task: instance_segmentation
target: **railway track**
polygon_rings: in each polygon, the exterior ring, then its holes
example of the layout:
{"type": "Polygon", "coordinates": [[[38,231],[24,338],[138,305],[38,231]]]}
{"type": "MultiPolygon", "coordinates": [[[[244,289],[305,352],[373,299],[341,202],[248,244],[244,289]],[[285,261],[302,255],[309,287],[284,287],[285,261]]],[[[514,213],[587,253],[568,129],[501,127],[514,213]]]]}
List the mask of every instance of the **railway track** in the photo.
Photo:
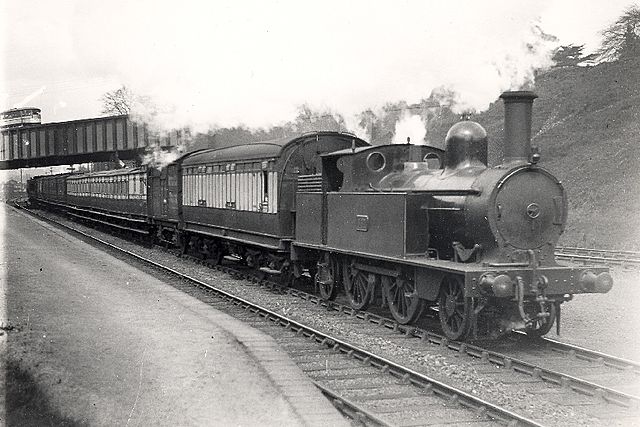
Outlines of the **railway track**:
{"type": "MultiPolygon", "coordinates": [[[[429,330],[411,325],[402,325],[390,318],[367,311],[358,311],[345,304],[333,301],[325,301],[316,295],[296,288],[280,288],[277,284],[264,281],[270,287],[307,301],[324,309],[342,313],[349,317],[370,323],[387,331],[392,331],[403,339],[416,338],[418,342],[416,347],[423,350],[428,344],[481,361],[495,367],[508,369],[515,373],[555,386],[561,387],[583,395],[593,397],[607,403],[625,408],[640,409],[640,384],[634,388],[633,381],[640,381],[640,363],[586,348],[543,337],[532,340],[523,333],[517,333],[505,339],[497,341],[490,341],[476,345],[464,342],[450,341],[442,335],[429,330]],[[618,390],[621,384],[634,389],[634,393],[618,390]],[[587,377],[597,377],[599,381],[590,381],[587,377]]],[[[226,270],[236,275],[238,270],[226,270]]]]}
{"type": "Polygon", "coordinates": [[[499,368],[505,368],[514,372],[554,386],[562,387],[580,394],[597,398],[605,402],[625,408],[635,409],[640,407],[640,396],[616,389],[621,384],[629,383],[629,388],[633,388],[633,381],[640,381],[640,362],[632,361],[544,337],[533,341],[523,334],[517,333],[506,339],[494,342],[474,344],[449,340],[442,335],[419,327],[402,325],[389,318],[367,312],[358,312],[345,305],[333,302],[326,302],[316,296],[292,289],[286,291],[329,309],[344,312],[351,316],[395,332],[400,336],[416,338],[422,348],[430,345],[466,356],[499,368]],[[609,375],[611,378],[599,379],[598,383],[581,377],[588,370],[594,371],[588,376],[595,377],[609,375]],[[550,364],[550,359],[556,363],[550,364]]]}
{"type": "Polygon", "coordinates": [[[621,266],[635,269],[640,268],[640,252],[630,251],[623,251],[596,249],[573,247],[557,247],[555,255],[558,259],[567,260],[571,262],[592,263],[604,264],[611,266],[621,266]]]}
{"type": "MultiPolygon", "coordinates": [[[[283,337],[281,344],[301,366],[309,366],[308,374],[317,381],[318,387],[349,415],[375,425],[389,423],[389,416],[396,422],[405,414],[421,414],[420,408],[436,405],[433,400],[423,400],[425,392],[431,399],[443,399],[451,410],[448,416],[443,412],[441,422],[449,418],[467,422],[492,419],[502,423],[514,423],[487,402],[468,401],[469,396],[462,390],[454,391],[436,388],[440,381],[430,382],[419,376],[413,376],[414,371],[396,363],[340,340],[269,311],[256,311],[245,301],[235,304],[248,316],[273,325],[287,324],[291,335],[283,337]],[[364,360],[367,369],[376,368],[391,376],[390,382],[368,383],[373,374],[360,372],[364,360]],[[335,366],[327,364],[336,357],[346,355],[355,360],[356,366],[348,368],[348,362],[338,362],[339,375],[327,376],[325,372],[333,372],[335,366]],[[322,351],[290,344],[301,334],[323,347],[322,351]],[[400,415],[390,410],[394,398],[401,399],[403,411],[400,415]],[[389,390],[382,399],[374,399],[380,390],[389,390]],[[401,391],[408,384],[420,391],[401,391]],[[384,401],[387,406],[370,409],[372,404],[380,404],[384,401]],[[359,395],[357,390],[370,390],[371,394],[359,395]],[[347,396],[355,395],[358,399],[343,398],[346,390],[347,396]],[[319,366],[317,360],[325,360],[326,366],[319,366]],[[331,352],[330,356],[322,356],[324,350],[331,352]],[[356,369],[352,375],[349,369],[356,369]]],[[[404,346],[421,350],[453,352],[497,369],[500,374],[508,372],[536,383],[548,384],[559,389],[561,393],[573,392],[597,401],[602,405],[614,405],[621,408],[636,409],[640,400],[635,395],[621,391],[598,382],[589,381],[562,370],[547,368],[540,364],[540,357],[565,360],[567,366],[598,370],[598,375],[607,370],[636,378],[640,370],[638,363],[548,339],[536,341],[535,345],[517,335],[500,346],[500,350],[463,343],[449,341],[441,335],[419,328],[400,325],[385,317],[367,312],[358,312],[342,304],[324,301],[304,291],[288,288],[286,292],[326,310],[347,316],[357,323],[369,323],[388,339],[401,341],[404,346]],[[534,350],[541,354],[525,360],[526,352],[534,350]]],[[[515,423],[526,425],[532,420],[524,418],[515,423]]],[[[195,279],[187,278],[200,287],[204,287],[195,279]]],[[[223,267],[233,274],[240,274],[223,267]]]]}

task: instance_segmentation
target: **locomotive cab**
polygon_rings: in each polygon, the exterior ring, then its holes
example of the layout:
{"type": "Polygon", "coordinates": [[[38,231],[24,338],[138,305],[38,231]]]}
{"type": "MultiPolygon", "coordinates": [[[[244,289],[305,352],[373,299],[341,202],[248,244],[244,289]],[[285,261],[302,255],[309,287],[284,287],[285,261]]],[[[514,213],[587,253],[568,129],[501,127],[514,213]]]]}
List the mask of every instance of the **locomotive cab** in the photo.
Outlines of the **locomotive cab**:
{"type": "Polygon", "coordinates": [[[444,157],[444,152],[434,147],[423,145],[399,144],[365,147],[337,151],[323,155],[322,159],[323,167],[323,179],[329,184],[329,191],[382,191],[380,182],[387,177],[395,174],[399,176],[405,171],[440,170],[444,157]]]}

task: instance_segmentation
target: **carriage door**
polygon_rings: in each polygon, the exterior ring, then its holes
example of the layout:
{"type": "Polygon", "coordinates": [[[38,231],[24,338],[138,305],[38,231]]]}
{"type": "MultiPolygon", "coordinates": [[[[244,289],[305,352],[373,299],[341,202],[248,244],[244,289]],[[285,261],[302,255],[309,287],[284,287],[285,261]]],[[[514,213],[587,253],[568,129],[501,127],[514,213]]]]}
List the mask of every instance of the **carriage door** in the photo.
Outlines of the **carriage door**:
{"type": "Polygon", "coordinates": [[[168,205],[169,199],[168,201],[167,182],[167,167],[161,169],[160,180],[160,186],[161,196],[159,199],[161,206],[161,210],[160,210],[162,218],[166,218],[168,213],[168,205]]]}
{"type": "Polygon", "coordinates": [[[171,219],[178,220],[179,200],[179,177],[177,165],[171,164],[165,168],[166,172],[165,178],[163,182],[164,188],[163,186],[164,196],[167,202],[168,203],[164,203],[164,215],[167,215],[171,219]]]}
{"type": "Polygon", "coordinates": [[[164,206],[163,200],[164,190],[163,182],[166,182],[166,172],[164,172],[165,176],[164,180],[162,178],[163,171],[157,169],[152,171],[150,175],[151,179],[151,189],[150,193],[151,197],[151,200],[149,200],[149,204],[152,210],[152,216],[157,217],[161,217],[166,216],[163,206],[164,206]]]}

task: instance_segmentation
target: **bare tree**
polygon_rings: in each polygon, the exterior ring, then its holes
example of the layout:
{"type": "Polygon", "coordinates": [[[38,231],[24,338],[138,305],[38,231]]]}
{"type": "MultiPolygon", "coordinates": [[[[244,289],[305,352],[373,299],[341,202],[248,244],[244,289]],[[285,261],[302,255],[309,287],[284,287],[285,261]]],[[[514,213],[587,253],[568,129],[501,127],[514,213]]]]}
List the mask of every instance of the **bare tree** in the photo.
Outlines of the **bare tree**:
{"type": "Polygon", "coordinates": [[[134,93],[130,89],[123,85],[121,88],[107,92],[102,95],[101,99],[103,106],[102,113],[112,115],[121,115],[130,113],[135,97],[134,93]]]}
{"type": "Polygon", "coordinates": [[[612,24],[602,31],[603,40],[600,48],[597,53],[602,61],[610,61],[629,58],[637,58],[640,54],[640,7],[635,5],[630,7],[612,24]]]}

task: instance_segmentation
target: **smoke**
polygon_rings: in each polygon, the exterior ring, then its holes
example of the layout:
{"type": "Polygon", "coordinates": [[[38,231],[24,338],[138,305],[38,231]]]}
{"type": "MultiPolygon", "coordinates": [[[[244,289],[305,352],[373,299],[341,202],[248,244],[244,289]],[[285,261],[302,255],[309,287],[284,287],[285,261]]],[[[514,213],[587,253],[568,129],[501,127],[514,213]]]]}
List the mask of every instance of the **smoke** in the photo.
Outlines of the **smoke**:
{"type": "MultiPolygon", "coordinates": [[[[366,118],[359,115],[350,115],[345,117],[344,117],[346,129],[350,132],[354,134],[358,137],[364,140],[371,141],[371,131],[366,126],[366,118]]],[[[371,123],[371,120],[368,121],[371,123]]]]}
{"type": "Polygon", "coordinates": [[[394,144],[403,144],[409,142],[413,144],[425,144],[426,126],[420,115],[414,115],[405,110],[395,125],[395,130],[392,142],[394,144]],[[408,137],[410,141],[407,140],[408,137]]]}
{"type": "Polygon", "coordinates": [[[484,63],[478,68],[472,68],[471,74],[467,80],[454,80],[445,85],[448,95],[446,102],[455,114],[484,111],[503,91],[511,90],[533,89],[535,81],[535,74],[551,67],[553,63],[552,57],[558,45],[558,40],[553,36],[544,33],[536,21],[532,21],[519,33],[520,37],[513,50],[502,52],[489,63],[484,63]]]}
{"type": "Polygon", "coordinates": [[[160,169],[164,168],[181,157],[184,152],[185,148],[184,146],[178,147],[173,147],[167,150],[161,148],[156,146],[150,151],[143,155],[141,161],[142,165],[145,165],[160,169]]]}

